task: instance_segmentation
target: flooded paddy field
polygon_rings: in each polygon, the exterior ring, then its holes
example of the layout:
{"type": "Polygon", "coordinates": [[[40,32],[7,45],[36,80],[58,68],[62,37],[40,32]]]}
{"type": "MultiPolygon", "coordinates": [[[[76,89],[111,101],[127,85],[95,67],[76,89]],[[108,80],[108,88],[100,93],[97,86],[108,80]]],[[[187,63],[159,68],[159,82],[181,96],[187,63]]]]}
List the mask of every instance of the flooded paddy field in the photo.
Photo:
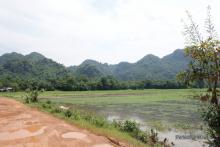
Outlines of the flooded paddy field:
{"type": "Polygon", "coordinates": [[[149,126],[153,127],[160,130],[164,130],[172,128],[181,129],[198,129],[202,127],[201,124],[200,114],[199,114],[198,110],[201,104],[196,100],[191,98],[200,91],[191,89],[183,90],[182,89],[176,90],[159,90],[153,89],[151,90],[133,90],[111,91],[97,91],[75,92],[47,92],[42,94],[41,97],[45,100],[49,99],[54,102],[64,104],[76,109],[80,109],[100,115],[110,120],[116,119],[117,120],[133,119],[141,123],[145,123],[149,126]]]}

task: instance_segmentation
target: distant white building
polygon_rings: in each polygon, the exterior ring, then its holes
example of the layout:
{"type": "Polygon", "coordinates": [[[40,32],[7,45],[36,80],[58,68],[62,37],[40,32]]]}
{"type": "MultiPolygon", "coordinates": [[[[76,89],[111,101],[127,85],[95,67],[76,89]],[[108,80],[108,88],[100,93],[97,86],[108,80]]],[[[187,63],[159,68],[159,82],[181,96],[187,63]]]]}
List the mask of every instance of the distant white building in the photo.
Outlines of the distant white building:
{"type": "Polygon", "coordinates": [[[4,88],[0,88],[0,92],[8,92],[13,91],[13,88],[11,87],[2,87],[4,88]]]}

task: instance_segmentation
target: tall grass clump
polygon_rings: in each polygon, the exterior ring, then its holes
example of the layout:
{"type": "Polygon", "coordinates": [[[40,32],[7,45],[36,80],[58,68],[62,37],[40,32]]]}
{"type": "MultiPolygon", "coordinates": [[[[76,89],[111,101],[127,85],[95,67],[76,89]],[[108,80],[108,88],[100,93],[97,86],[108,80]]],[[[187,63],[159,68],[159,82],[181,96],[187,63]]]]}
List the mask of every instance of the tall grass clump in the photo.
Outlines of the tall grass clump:
{"type": "Polygon", "coordinates": [[[153,130],[152,130],[149,132],[145,132],[141,130],[139,124],[134,121],[129,120],[123,121],[125,122],[121,121],[118,121],[118,122],[114,120],[113,123],[114,127],[115,127],[124,132],[125,132],[129,133],[132,137],[142,142],[148,144],[146,143],[151,144],[157,144],[158,142],[158,136],[157,136],[158,134],[153,130]]]}
{"type": "Polygon", "coordinates": [[[43,90],[38,90],[38,88],[30,88],[26,90],[25,93],[24,97],[25,103],[34,103],[38,102],[38,96],[41,95],[39,94],[43,92],[43,90]]]}

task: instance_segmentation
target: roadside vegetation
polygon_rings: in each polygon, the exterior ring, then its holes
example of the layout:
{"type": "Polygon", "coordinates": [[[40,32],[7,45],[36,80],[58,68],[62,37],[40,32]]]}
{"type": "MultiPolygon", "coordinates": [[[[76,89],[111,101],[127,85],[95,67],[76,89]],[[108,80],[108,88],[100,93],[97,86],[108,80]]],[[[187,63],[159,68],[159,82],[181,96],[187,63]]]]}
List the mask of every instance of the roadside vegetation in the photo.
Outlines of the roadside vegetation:
{"type": "Polygon", "coordinates": [[[208,133],[209,138],[208,142],[210,147],[219,147],[220,143],[220,105],[219,92],[218,88],[220,79],[220,41],[217,33],[215,29],[210,11],[212,10],[209,6],[207,9],[207,18],[205,22],[205,34],[200,32],[199,27],[193,19],[192,15],[189,12],[188,15],[189,23],[185,25],[186,47],[185,48],[186,55],[190,57],[191,61],[187,70],[179,75],[179,78],[186,83],[189,84],[196,81],[200,81],[207,84],[208,89],[206,94],[202,94],[199,99],[204,102],[204,106],[201,108],[202,112],[202,117],[204,121],[208,126],[208,133]]]}
{"type": "Polygon", "coordinates": [[[36,102],[34,103],[38,102],[38,97],[41,92],[43,92],[43,90],[38,90],[38,88],[30,88],[25,91],[25,95],[23,96],[25,103],[33,103],[36,102]]]}
{"type": "Polygon", "coordinates": [[[99,134],[107,137],[114,142],[119,145],[120,144],[120,140],[134,145],[135,146],[153,145],[159,145],[157,137],[153,132],[147,132],[141,131],[138,125],[135,121],[131,121],[127,120],[122,122],[113,121],[115,122],[110,122],[103,117],[88,113],[84,111],[82,111],[66,108],[68,109],[63,108],[56,104],[50,101],[46,101],[46,102],[35,103],[30,105],[39,108],[42,110],[50,113],[61,118],[65,118],[65,120],[72,122],[80,127],[82,127],[99,134]]]}
{"type": "Polygon", "coordinates": [[[54,103],[49,100],[45,101],[42,101],[44,102],[39,101],[36,103],[29,103],[29,106],[37,108],[48,113],[52,114],[57,117],[61,118],[78,126],[89,130],[97,134],[99,134],[105,136],[113,143],[117,145],[122,145],[121,141],[128,143],[134,146],[160,146],[159,142],[158,141],[156,133],[152,131],[150,132],[145,132],[140,130],[139,126],[135,121],[131,121],[127,120],[123,122],[121,120],[120,122],[114,121],[113,123],[108,121],[103,117],[81,111],[68,108],[54,103]]]}

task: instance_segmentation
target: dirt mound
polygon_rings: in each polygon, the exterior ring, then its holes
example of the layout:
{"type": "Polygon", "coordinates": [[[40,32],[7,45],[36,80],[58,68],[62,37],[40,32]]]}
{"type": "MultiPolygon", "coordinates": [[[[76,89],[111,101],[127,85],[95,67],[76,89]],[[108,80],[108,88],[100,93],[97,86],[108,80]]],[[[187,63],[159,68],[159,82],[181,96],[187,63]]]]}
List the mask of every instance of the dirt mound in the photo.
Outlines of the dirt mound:
{"type": "Polygon", "coordinates": [[[3,147],[22,147],[26,146],[31,147],[74,147],[74,146],[81,147],[111,147],[116,146],[111,143],[112,142],[105,137],[96,135],[89,132],[85,130],[80,129],[61,120],[33,109],[29,108],[23,104],[11,99],[4,98],[0,98],[0,146],[3,147]]]}

